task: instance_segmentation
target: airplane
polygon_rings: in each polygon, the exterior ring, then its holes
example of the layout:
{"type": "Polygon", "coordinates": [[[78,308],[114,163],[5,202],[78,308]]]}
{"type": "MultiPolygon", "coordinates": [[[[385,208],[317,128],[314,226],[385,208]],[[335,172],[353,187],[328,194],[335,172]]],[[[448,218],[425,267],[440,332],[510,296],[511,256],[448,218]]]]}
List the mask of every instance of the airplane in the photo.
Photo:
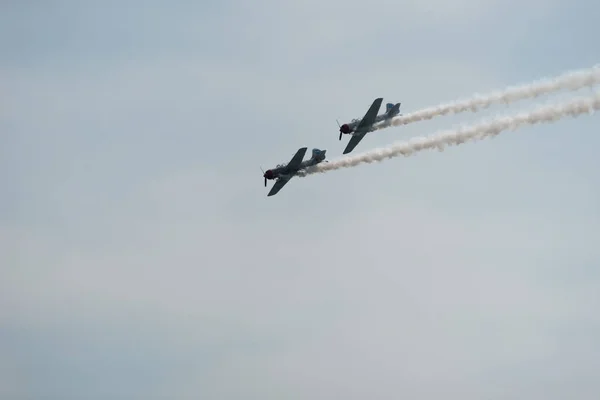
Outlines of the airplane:
{"type": "Polygon", "coordinates": [[[380,122],[389,120],[394,117],[400,115],[400,107],[401,103],[386,103],[386,112],[378,116],[377,114],[382,104],[383,98],[376,98],[362,119],[354,119],[349,123],[339,126],[340,130],[339,140],[341,140],[343,134],[351,134],[352,137],[343,153],[344,154],[350,153],[368,132],[372,132],[374,125],[380,122]]]}
{"type": "Polygon", "coordinates": [[[298,171],[317,164],[323,161],[325,157],[326,150],[322,150],[315,148],[312,151],[312,157],[304,162],[303,160],[308,147],[303,147],[297,151],[288,164],[277,165],[275,169],[268,169],[263,175],[265,183],[265,188],[267,185],[267,179],[271,180],[275,179],[277,180],[268,194],[270,196],[277,194],[281,188],[288,183],[290,179],[296,175],[298,171]]]}

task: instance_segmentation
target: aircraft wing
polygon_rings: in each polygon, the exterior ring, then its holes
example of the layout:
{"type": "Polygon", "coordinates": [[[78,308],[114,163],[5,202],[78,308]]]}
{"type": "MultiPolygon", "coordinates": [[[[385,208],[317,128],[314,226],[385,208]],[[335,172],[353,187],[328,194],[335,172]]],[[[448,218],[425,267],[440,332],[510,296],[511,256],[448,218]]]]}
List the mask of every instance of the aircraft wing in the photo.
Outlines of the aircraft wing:
{"type": "Polygon", "coordinates": [[[358,144],[363,138],[365,136],[367,132],[365,131],[363,132],[352,136],[345,149],[343,153],[344,154],[350,153],[358,144]]]}
{"type": "Polygon", "coordinates": [[[307,147],[303,147],[298,150],[287,165],[288,168],[292,170],[297,170],[299,169],[304,158],[305,154],[307,150],[307,147]]]}
{"type": "Polygon", "coordinates": [[[278,178],[272,188],[268,194],[268,196],[272,196],[278,193],[289,181],[292,177],[293,176],[284,176],[286,177],[282,177],[278,178]]]}
{"type": "Polygon", "coordinates": [[[383,98],[376,98],[357,127],[355,131],[357,132],[368,131],[368,128],[372,126],[376,120],[377,114],[382,104],[383,98]]]}

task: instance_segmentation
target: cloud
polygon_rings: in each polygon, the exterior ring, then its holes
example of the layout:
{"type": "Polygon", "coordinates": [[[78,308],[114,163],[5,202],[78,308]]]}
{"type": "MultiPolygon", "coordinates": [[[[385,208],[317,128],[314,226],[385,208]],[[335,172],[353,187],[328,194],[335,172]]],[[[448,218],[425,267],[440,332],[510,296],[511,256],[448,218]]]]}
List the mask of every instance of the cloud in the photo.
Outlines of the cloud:
{"type": "MultiPolygon", "coordinates": [[[[423,395],[429,392],[422,387],[433,377],[444,387],[480,379],[487,373],[481,366],[483,354],[499,365],[520,365],[535,356],[540,361],[558,345],[564,347],[566,338],[556,338],[550,330],[539,331],[538,323],[559,327],[565,319],[576,325],[594,318],[593,310],[585,311],[581,308],[597,290],[597,284],[558,290],[538,277],[547,269],[563,270],[569,262],[579,264],[573,253],[594,259],[598,254],[580,252],[593,246],[593,231],[564,236],[575,229],[548,219],[544,212],[486,214],[471,219],[408,201],[398,204],[393,214],[377,209],[379,202],[363,204],[369,212],[333,226],[323,226],[308,235],[297,219],[294,231],[285,228],[293,219],[267,224],[260,236],[253,233],[262,225],[256,218],[244,222],[226,218],[229,209],[189,188],[192,178],[184,177],[157,182],[131,196],[128,204],[145,204],[134,211],[126,206],[115,209],[93,235],[90,231],[79,242],[71,243],[69,252],[47,258],[44,270],[35,269],[36,256],[29,263],[22,257],[12,279],[2,279],[8,287],[24,289],[33,303],[13,302],[11,320],[42,328],[63,329],[67,320],[73,335],[82,329],[123,335],[123,329],[133,329],[123,340],[132,341],[134,336],[146,343],[169,343],[168,365],[178,366],[174,353],[212,351],[213,357],[198,356],[179,377],[170,378],[159,391],[170,393],[187,387],[188,394],[235,396],[245,391],[257,396],[272,385],[274,394],[296,389],[302,398],[310,391],[363,394],[373,390],[382,395],[401,390],[423,395]],[[211,208],[213,216],[190,214],[191,204],[211,208]],[[106,243],[110,234],[110,253],[91,243],[106,243]],[[394,384],[392,371],[401,371],[405,379],[394,384]],[[224,377],[239,377],[235,386],[226,385],[224,377]],[[370,365],[377,365],[377,376],[369,375],[370,365]],[[180,194],[178,202],[172,202],[174,192],[180,194]],[[110,229],[119,220],[119,231],[110,229]],[[285,232],[287,241],[278,239],[285,232]]],[[[105,345],[85,331],[79,335],[95,349],[105,345]]],[[[307,216],[306,226],[314,225],[319,218],[307,216]]],[[[131,373],[141,374],[141,368],[132,366],[131,373]]],[[[33,244],[18,239],[25,249],[33,244]]],[[[565,213],[563,222],[574,218],[565,213]]],[[[216,184],[205,176],[206,184],[216,184]]],[[[97,373],[108,373],[103,366],[97,373]]],[[[77,355],[67,352],[68,359],[77,355]]]]}
{"type": "MultiPolygon", "coordinates": [[[[359,117],[376,95],[403,102],[403,112],[564,71],[560,52],[533,56],[522,48],[556,45],[559,33],[554,28],[568,25],[556,11],[566,4],[468,3],[373,3],[336,1],[324,3],[214,3],[81,8],[74,3],[37,12],[15,7],[1,37],[21,39],[10,46],[0,83],[6,98],[1,113],[3,204],[0,215],[0,302],[0,349],[7,361],[0,365],[0,391],[20,398],[119,397],[238,398],[433,397],[498,398],[511,394],[562,398],[567,392],[598,393],[592,370],[597,370],[597,274],[598,198],[594,117],[529,130],[476,145],[292,182],[276,197],[267,199],[259,168],[286,160],[300,146],[326,147],[330,158],[342,150],[334,120],[359,117]],[[551,19],[536,26],[535,42],[526,23],[537,9],[551,19]],[[580,144],[564,141],[565,134],[578,135],[580,144]]],[[[462,122],[453,117],[375,134],[364,143],[371,148],[462,122]]],[[[573,46],[568,68],[588,67],[589,45],[573,46]]]]}

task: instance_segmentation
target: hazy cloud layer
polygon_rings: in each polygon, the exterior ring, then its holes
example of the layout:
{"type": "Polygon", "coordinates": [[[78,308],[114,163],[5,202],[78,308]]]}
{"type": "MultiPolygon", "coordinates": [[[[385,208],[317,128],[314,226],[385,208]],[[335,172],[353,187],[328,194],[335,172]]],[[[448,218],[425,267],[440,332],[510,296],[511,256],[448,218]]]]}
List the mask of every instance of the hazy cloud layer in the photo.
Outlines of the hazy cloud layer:
{"type": "MultiPolygon", "coordinates": [[[[487,398],[596,399],[600,394],[599,371],[600,215],[597,116],[529,128],[477,143],[291,181],[276,197],[267,198],[260,170],[288,160],[300,146],[326,148],[329,159],[341,155],[347,139],[339,143],[336,121],[360,117],[375,97],[401,103],[403,112],[595,64],[596,5],[581,1],[341,2],[324,2],[144,2],[3,4],[0,26],[0,178],[3,184],[0,222],[0,397],[19,399],[133,399],[164,398],[242,399],[487,398]]],[[[467,113],[380,131],[364,139],[356,153],[481,118],[467,113]]],[[[508,113],[504,106],[493,106],[482,114],[508,113]]]]}

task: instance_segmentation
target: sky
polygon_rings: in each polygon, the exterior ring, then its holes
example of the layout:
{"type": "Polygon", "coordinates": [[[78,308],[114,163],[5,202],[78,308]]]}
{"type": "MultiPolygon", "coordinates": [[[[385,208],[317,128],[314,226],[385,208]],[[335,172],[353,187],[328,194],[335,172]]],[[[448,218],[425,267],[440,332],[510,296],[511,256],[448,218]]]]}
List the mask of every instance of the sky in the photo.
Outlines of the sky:
{"type": "MultiPolygon", "coordinates": [[[[292,180],[277,196],[267,198],[261,170],[289,160],[299,147],[326,149],[329,160],[340,157],[348,139],[338,140],[337,121],[361,117],[376,96],[401,105],[403,114],[444,102],[597,64],[598,4],[584,0],[330,1],[156,1],[93,1],[3,2],[0,6],[0,374],[0,398],[23,400],[85,399],[424,399],[597,399],[600,395],[600,314],[600,186],[598,116],[586,116],[504,133],[493,139],[292,180]]],[[[354,153],[479,120],[484,115],[511,113],[532,106],[526,101],[510,106],[496,105],[481,115],[465,113],[383,130],[365,137],[354,153]]]]}

